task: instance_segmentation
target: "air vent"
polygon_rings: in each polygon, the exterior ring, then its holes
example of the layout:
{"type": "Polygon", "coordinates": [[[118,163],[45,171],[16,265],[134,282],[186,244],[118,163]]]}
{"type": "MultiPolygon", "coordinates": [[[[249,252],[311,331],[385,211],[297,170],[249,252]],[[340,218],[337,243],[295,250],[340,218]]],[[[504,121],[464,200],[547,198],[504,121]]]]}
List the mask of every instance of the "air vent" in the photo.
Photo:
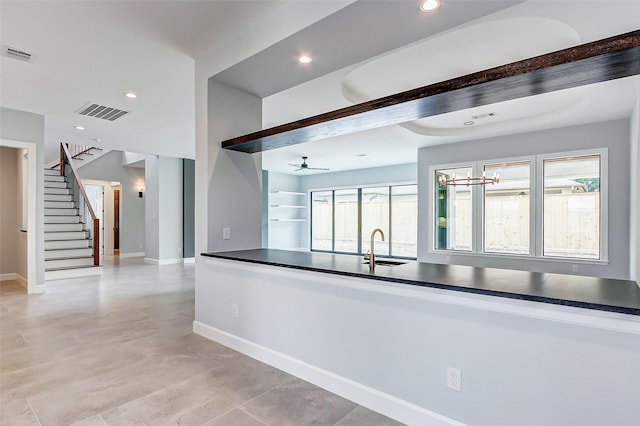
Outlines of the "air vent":
{"type": "Polygon", "coordinates": [[[28,53],[12,47],[3,45],[1,53],[4,56],[16,59],[27,62],[30,62],[32,58],[32,54],[28,53]]]}
{"type": "Polygon", "coordinates": [[[81,115],[97,118],[110,121],[114,121],[120,118],[129,113],[128,111],[121,110],[116,108],[105,106],[93,103],[88,103],[80,109],[77,113],[81,115]]]}
{"type": "Polygon", "coordinates": [[[493,111],[489,113],[480,114],[476,115],[472,115],[472,118],[476,120],[481,119],[492,117],[496,115],[493,111]]]}

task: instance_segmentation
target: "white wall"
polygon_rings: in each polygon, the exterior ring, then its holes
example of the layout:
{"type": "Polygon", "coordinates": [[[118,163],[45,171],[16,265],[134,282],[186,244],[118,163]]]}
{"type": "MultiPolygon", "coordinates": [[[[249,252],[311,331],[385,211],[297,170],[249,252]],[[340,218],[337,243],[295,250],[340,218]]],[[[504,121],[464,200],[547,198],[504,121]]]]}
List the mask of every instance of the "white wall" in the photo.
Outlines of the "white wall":
{"type": "Polygon", "coordinates": [[[19,165],[20,153],[19,149],[0,146],[0,270],[0,275],[19,273],[21,277],[26,278],[26,270],[20,271],[20,259],[26,256],[26,244],[22,245],[21,228],[22,215],[21,196],[22,190],[19,177],[19,165]]]}
{"type": "Polygon", "coordinates": [[[159,160],[158,156],[150,156],[145,161],[144,175],[145,179],[144,205],[145,209],[144,219],[145,233],[145,258],[159,260],[160,256],[159,216],[160,200],[159,175],[159,160]]]}
{"type": "MultiPolygon", "coordinates": [[[[221,149],[220,144],[224,140],[261,129],[261,98],[211,79],[208,84],[208,144],[207,148],[208,168],[206,182],[207,248],[208,252],[261,247],[262,201],[262,177],[261,154],[249,154],[221,149]],[[223,228],[230,228],[230,239],[225,241],[223,237],[223,228]]],[[[196,161],[205,161],[199,156],[196,161]]]]}
{"type": "Polygon", "coordinates": [[[630,248],[631,280],[636,280],[640,286],[640,91],[637,98],[635,107],[631,117],[631,124],[630,128],[631,134],[631,152],[630,159],[631,167],[630,180],[631,184],[630,233],[631,237],[630,248]]]}
{"type": "Polygon", "coordinates": [[[297,205],[308,206],[307,196],[296,195],[292,194],[274,193],[276,191],[300,192],[300,176],[265,171],[266,181],[263,173],[263,189],[265,198],[263,204],[263,212],[266,216],[267,234],[265,243],[268,248],[294,250],[307,247],[304,243],[307,230],[307,222],[285,221],[289,219],[308,219],[308,210],[288,207],[274,207],[277,206],[290,206],[297,205]]]}
{"type": "Polygon", "coordinates": [[[182,159],[178,158],[159,157],[159,183],[158,188],[160,189],[159,206],[159,240],[160,247],[159,251],[160,257],[160,261],[173,261],[178,259],[182,259],[183,233],[183,186],[182,159]]]}
{"type": "Polygon", "coordinates": [[[572,262],[566,262],[532,259],[523,259],[477,256],[448,252],[438,253],[430,252],[431,245],[428,233],[432,228],[432,224],[428,223],[429,175],[430,166],[435,165],[468,161],[498,159],[528,155],[607,147],[609,164],[608,199],[608,251],[609,263],[602,265],[579,263],[579,275],[624,279],[629,279],[630,273],[629,249],[630,245],[629,225],[631,188],[630,183],[630,124],[628,119],[620,120],[547,130],[430,147],[420,149],[418,154],[419,202],[418,260],[424,262],[460,264],[473,266],[528,270],[542,272],[572,273],[572,262]]]}
{"type": "Polygon", "coordinates": [[[95,180],[120,182],[121,186],[120,197],[120,255],[135,254],[145,253],[145,200],[138,197],[139,186],[144,185],[144,168],[127,167],[123,166],[123,151],[112,151],[77,169],[81,180],[90,179],[95,180]]]}
{"type": "Polygon", "coordinates": [[[640,393],[640,327],[637,317],[594,312],[540,303],[518,301],[305,271],[213,259],[201,259],[196,280],[196,331],[248,354],[412,425],[449,425],[438,414],[473,426],[492,425],[637,425],[637,397],[640,393]],[[461,369],[462,392],[456,392],[446,388],[446,367],[461,369]],[[232,304],[238,304],[239,318],[232,317],[232,304]]]}
{"type": "Polygon", "coordinates": [[[31,160],[31,164],[35,164],[35,182],[28,185],[34,185],[35,199],[34,217],[35,229],[27,229],[32,236],[27,236],[28,240],[32,238],[35,249],[35,259],[29,259],[27,263],[34,262],[33,266],[27,268],[34,271],[33,276],[28,276],[28,291],[32,293],[45,291],[44,276],[44,170],[44,116],[37,114],[0,107],[0,139],[26,143],[29,147],[29,153],[35,154],[35,161],[31,160]]]}

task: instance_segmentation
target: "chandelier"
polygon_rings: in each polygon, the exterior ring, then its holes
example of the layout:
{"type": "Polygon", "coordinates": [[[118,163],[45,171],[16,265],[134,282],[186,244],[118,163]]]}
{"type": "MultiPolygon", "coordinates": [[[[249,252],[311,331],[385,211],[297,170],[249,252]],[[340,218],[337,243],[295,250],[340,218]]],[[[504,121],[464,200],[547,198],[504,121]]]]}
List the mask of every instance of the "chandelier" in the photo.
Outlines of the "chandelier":
{"type": "Polygon", "coordinates": [[[452,186],[464,185],[466,186],[492,184],[499,183],[500,179],[498,174],[494,172],[492,176],[488,178],[485,171],[483,171],[482,177],[471,177],[470,173],[467,174],[466,178],[456,178],[455,172],[451,175],[451,179],[447,179],[444,174],[438,177],[438,182],[442,187],[447,185],[452,186]]]}

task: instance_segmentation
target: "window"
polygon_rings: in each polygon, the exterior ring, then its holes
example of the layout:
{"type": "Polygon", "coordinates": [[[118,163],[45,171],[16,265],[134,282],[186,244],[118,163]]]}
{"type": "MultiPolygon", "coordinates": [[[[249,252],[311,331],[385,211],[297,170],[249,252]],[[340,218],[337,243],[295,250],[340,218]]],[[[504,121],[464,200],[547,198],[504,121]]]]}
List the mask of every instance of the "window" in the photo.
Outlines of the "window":
{"type": "Polygon", "coordinates": [[[600,155],[593,155],[569,158],[556,158],[544,160],[544,243],[543,252],[545,256],[585,258],[590,259],[600,259],[600,155]]]}
{"type": "Polygon", "coordinates": [[[433,249],[487,254],[594,260],[606,260],[606,216],[606,154],[606,149],[596,151],[538,155],[511,159],[475,162],[468,165],[436,166],[431,168],[434,187],[433,206],[433,249]],[[476,177],[484,175],[488,177],[495,175],[499,176],[499,183],[481,185],[467,185],[467,177],[476,177]],[[442,176],[449,181],[456,179],[456,185],[443,185],[438,182],[442,176]]]}
{"type": "Polygon", "coordinates": [[[472,251],[472,197],[471,186],[455,186],[439,185],[438,178],[443,175],[446,179],[454,179],[471,175],[472,167],[464,167],[436,170],[435,184],[436,188],[436,243],[435,248],[442,249],[472,251]]]}
{"type": "Polygon", "coordinates": [[[417,234],[418,230],[417,223],[417,185],[391,186],[391,233],[390,237],[391,251],[395,256],[406,257],[416,257],[417,251],[417,234]]]}
{"type": "Polygon", "coordinates": [[[351,253],[358,253],[358,189],[347,189],[345,190],[335,190],[335,244],[332,251],[351,253]]]}
{"type": "Polygon", "coordinates": [[[311,212],[312,224],[312,229],[311,250],[333,250],[333,191],[312,192],[311,212]]]}
{"type": "Polygon", "coordinates": [[[375,251],[377,255],[413,258],[417,257],[417,184],[401,185],[315,191],[311,191],[311,251],[328,251],[344,253],[365,254],[370,250],[370,233],[377,228],[383,229],[385,241],[376,240],[375,251]]]}
{"type": "Polygon", "coordinates": [[[495,174],[501,178],[497,184],[483,186],[484,194],[484,251],[490,253],[530,254],[530,249],[530,161],[484,165],[484,172],[488,177],[495,174]]]}

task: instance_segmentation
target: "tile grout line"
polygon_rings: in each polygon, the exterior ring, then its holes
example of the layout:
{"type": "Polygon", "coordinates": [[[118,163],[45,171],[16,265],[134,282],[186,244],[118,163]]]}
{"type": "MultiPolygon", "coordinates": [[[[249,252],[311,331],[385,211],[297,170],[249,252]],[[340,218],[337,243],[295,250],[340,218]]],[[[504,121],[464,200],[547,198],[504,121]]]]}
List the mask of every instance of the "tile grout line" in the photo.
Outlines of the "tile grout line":
{"type": "Polygon", "coordinates": [[[97,416],[102,422],[105,426],[109,426],[105,419],[102,417],[102,413],[98,414],[97,416]]]}
{"type": "Polygon", "coordinates": [[[38,425],[42,426],[42,424],[39,419],[34,409],[33,408],[31,403],[28,397],[26,398],[25,398],[30,409],[35,418],[38,423],[38,425]]]}
{"type": "Polygon", "coordinates": [[[22,333],[22,331],[18,331],[18,334],[23,338],[28,347],[32,346],[27,339],[22,333]]]}
{"type": "Polygon", "coordinates": [[[337,420],[334,424],[334,426],[338,424],[338,423],[344,419],[359,408],[362,406],[358,404],[356,407],[355,407],[341,418],[337,420]]]}
{"type": "Polygon", "coordinates": [[[244,409],[241,407],[237,408],[252,418],[256,420],[266,426],[268,426],[268,424],[263,421],[259,418],[252,414],[248,412],[244,409]]]}

